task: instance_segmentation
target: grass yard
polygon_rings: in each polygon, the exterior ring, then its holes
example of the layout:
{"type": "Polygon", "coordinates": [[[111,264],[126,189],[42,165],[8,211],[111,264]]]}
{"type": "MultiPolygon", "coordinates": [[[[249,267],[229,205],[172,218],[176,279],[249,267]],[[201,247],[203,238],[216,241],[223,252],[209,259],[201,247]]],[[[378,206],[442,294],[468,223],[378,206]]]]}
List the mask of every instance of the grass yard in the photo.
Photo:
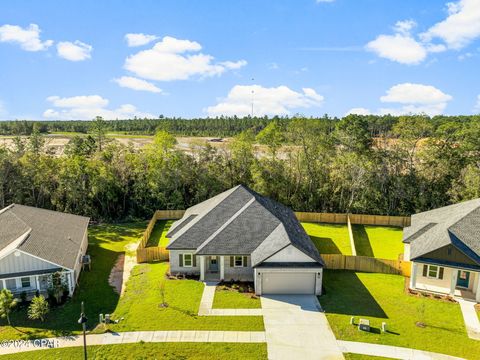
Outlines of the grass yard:
{"type": "Polygon", "coordinates": [[[404,249],[402,241],[403,230],[397,227],[361,225],[355,224],[352,227],[356,250],[358,256],[366,256],[385,259],[398,260],[399,255],[403,253],[404,249]]]}
{"type": "Polygon", "coordinates": [[[350,353],[344,353],[345,360],[370,360],[368,359],[377,360],[388,360],[393,358],[380,357],[376,356],[358,354],[350,353]]]}
{"type": "Polygon", "coordinates": [[[167,247],[169,240],[166,235],[174,221],[175,220],[158,220],[155,224],[149,239],[146,246],[156,246],[167,247]]]}
{"type": "Polygon", "coordinates": [[[125,294],[120,300],[113,315],[113,319],[125,318],[117,324],[109,326],[112,331],[161,330],[237,330],[264,331],[263,317],[259,316],[197,316],[204,286],[201,282],[194,280],[163,280],[168,269],[168,263],[138,264],[132,271],[130,279],[127,284],[125,294]],[[165,308],[161,308],[160,281],[165,281],[165,300],[169,305],[165,308]]]}
{"type": "Polygon", "coordinates": [[[320,297],[320,301],[327,315],[330,325],[338,339],[407,347],[462,357],[468,359],[480,359],[480,341],[468,339],[459,304],[407,295],[404,291],[404,277],[397,275],[378,274],[368,273],[358,273],[347,271],[328,271],[324,271],[324,286],[326,294],[320,297]],[[350,316],[355,316],[356,322],[361,318],[369,319],[373,331],[369,333],[359,331],[356,326],[350,325],[350,316]],[[381,322],[386,322],[389,330],[386,334],[380,332],[381,322]],[[424,328],[417,326],[417,321],[427,324],[424,328]]]}
{"type": "Polygon", "coordinates": [[[80,276],[80,282],[73,297],[61,306],[52,308],[44,323],[28,319],[25,308],[18,308],[11,314],[12,322],[15,328],[6,325],[5,319],[0,319],[0,339],[36,338],[58,336],[71,333],[79,333],[81,328],[77,323],[80,311],[80,302],[85,301],[86,313],[91,327],[98,318],[99,313],[112,313],[117,305],[119,297],[108,283],[108,276],[118,256],[126,251],[126,245],[138,240],[145,230],[146,222],[129,223],[129,224],[109,225],[100,225],[89,228],[89,247],[87,252],[92,258],[92,270],[82,272],[80,276]]]}
{"type": "Polygon", "coordinates": [[[321,254],[337,254],[350,255],[352,254],[348,232],[347,226],[342,224],[336,224],[314,223],[302,222],[302,225],[321,254]]]}
{"type": "MultiPolygon", "coordinates": [[[[253,289],[253,284],[251,284],[252,292],[240,292],[241,289],[234,287],[230,284],[226,284],[217,286],[216,290],[213,304],[213,308],[228,309],[242,309],[261,308],[260,298],[255,296],[253,289]]],[[[241,283],[240,288],[242,288],[245,286],[241,283]]]]}
{"type": "MultiPolygon", "coordinates": [[[[135,343],[133,344],[95,346],[89,346],[87,350],[89,358],[98,360],[115,359],[158,359],[169,360],[188,359],[192,360],[229,359],[249,359],[253,360],[267,359],[267,349],[266,344],[240,343],[135,343]]],[[[9,360],[64,360],[83,359],[83,348],[79,347],[67,348],[35,351],[2,356],[2,359],[9,360]]]]}

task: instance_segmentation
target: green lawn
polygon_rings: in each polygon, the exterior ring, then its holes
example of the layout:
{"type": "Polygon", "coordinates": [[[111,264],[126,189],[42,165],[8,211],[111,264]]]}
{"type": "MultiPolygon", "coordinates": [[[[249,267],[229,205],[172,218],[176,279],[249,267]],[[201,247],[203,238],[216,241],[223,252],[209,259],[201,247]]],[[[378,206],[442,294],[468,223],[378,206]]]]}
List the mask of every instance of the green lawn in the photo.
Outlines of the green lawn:
{"type": "Polygon", "coordinates": [[[140,264],[133,269],[124,295],[120,300],[113,315],[115,319],[125,318],[117,324],[111,326],[112,331],[161,330],[237,330],[264,331],[263,317],[259,316],[197,316],[200,302],[203,292],[204,284],[195,280],[165,280],[165,299],[168,304],[166,308],[161,308],[160,283],[168,269],[168,263],[155,263],[151,264],[140,264]]]}
{"type": "Polygon", "coordinates": [[[328,271],[324,271],[324,286],[326,294],[319,298],[322,306],[325,310],[330,324],[337,338],[341,340],[357,341],[407,347],[436,352],[472,359],[480,359],[480,342],[468,338],[460,309],[458,304],[431,299],[407,295],[404,291],[404,277],[397,275],[358,273],[346,271],[328,271]],[[360,318],[369,319],[373,331],[369,333],[359,331],[356,326],[350,325],[350,316],[355,316],[356,322],[360,318]],[[380,333],[381,322],[387,322],[389,333],[380,333]],[[426,327],[417,327],[416,322],[426,323],[426,327]]]}
{"type": "Polygon", "coordinates": [[[404,249],[402,241],[403,230],[399,227],[359,225],[357,224],[352,226],[353,234],[355,242],[355,246],[358,256],[366,256],[387,259],[398,260],[399,255],[403,253],[404,249]]]}
{"type": "Polygon", "coordinates": [[[90,320],[89,324],[91,328],[100,313],[112,313],[116,307],[119,297],[108,283],[108,276],[118,256],[125,251],[125,246],[138,240],[145,230],[146,222],[139,222],[126,224],[93,226],[89,230],[89,245],[88,252],[92,258],[92,270],[82,272],[80,276],[80,282],[72,299],[63,305],[58,307],[52,308],[45,322],[28,320],[25,308],[18,308],[12,315],[12,323],[16,328],[6,326],[6,321],[0,318],[0,339],[32,338],[57,336],[70,333],[78,333],[80,328],[77,322],[79,316],[81,300],[85,302],[87,316],[90,320]]]}
{"type": "Polygon", "coordinates": [[[303,222],[302,225],[321,254],[339,254],[350,255],[352,254],[348,232],[347,226],[342,224],[336,224],[314,223],[303,222]]]}
{"type": "Polygon", "coordinates": [[[165,237],[167,233],[174,221],[175,220],[160,220],[156,222],[147,244],[147,247],[152,246],[160,246],[165,247],[169,244],[169,239],[165,237]]]}
{"type": "Polygon", "coordinates": [[[243,293],[238,290],[233,288],[229,285],[225,286],[220,284],[216,289],[213,305],[213,308],[230,309],[242,309],[257,308],[261,308],[260,298],[256,297],[252,292],[243,293]]]}
{"type": "Polygon", "coordinates": [[[368,359],[377,360],[388,360],[393,358],[380,357],[376,356],[358,354],[348,353],[344,353],[344,356],[346,360],[370,360],[368,359]]]}
{"type": "MultiPolygon", "coordinates": [[[[191,360],[230,359],[249,359],[253,360],[267,359],[267,349],[266,344],[258,343],[166,343],[136,343],[132,344],[113,345],[95,346],[89,346],[87,350],[89,358],[98,360],[115,359],[153,359],[174,360],[187,359],[191,360]]],[[[31,359],[40,360],[67,360],[83,359],[83,348],[75,347],[67,348],[35,351],[2,356],[2,359],[9,360],[27,360],[31,359]]]]}

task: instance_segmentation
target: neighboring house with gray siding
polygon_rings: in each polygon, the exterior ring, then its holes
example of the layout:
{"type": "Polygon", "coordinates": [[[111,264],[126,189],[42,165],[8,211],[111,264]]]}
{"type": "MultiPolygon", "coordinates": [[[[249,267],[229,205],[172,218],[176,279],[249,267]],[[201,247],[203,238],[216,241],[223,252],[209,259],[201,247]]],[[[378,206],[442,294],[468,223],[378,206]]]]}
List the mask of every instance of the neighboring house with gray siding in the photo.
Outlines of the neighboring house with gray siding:
{"type": "Polygon", "coordinates": [[[410,289],[473,299],[480,303],[480,198],[412,215],[411,226],[404,229],[404,259],[412,261],[412,268],[410,282],[410,289]]]}
{"type": "Polygon", "coordinates": [[[74,292],[82,266],[81,261],[88,247],[88,228],[89,218],[80,216],[15,204],[0,210],[0,289],[7,288],[18,297],[24,291],[29,297],[37,291],[46,292],[48,288],[52,274],[60,271],[71,295],[74,292]]]}
{"type": "Polygon", "coordinates": [[[167,247],[170,252],[170,273],[175,274],[190,274],[199,276],[200,280],[251,281],[255,282],[255,290],[258,295],[267,294],[320,294],[322,288],[323,262],[316,248],[291,209],[259,194],[245,186],[239,185],[197,205],[187,209],[183,217],[172,225],[167,235],[170,241],[167,247]]]}

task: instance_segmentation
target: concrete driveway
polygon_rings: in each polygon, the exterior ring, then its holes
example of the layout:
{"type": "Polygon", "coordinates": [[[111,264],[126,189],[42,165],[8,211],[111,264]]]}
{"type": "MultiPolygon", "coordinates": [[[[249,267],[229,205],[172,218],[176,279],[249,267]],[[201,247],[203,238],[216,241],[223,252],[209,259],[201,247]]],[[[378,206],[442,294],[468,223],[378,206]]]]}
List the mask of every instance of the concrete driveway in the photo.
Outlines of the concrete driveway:
{"type": "Polygon", "coordinates": [[[271,360],[284,360],[299,359],[306,360],[313,359],[317,360],[324,359],[334,360],[344,358],[332,331],[316,297],[312,295],[262,295],[261,299],[269,358],[271,360]]]}

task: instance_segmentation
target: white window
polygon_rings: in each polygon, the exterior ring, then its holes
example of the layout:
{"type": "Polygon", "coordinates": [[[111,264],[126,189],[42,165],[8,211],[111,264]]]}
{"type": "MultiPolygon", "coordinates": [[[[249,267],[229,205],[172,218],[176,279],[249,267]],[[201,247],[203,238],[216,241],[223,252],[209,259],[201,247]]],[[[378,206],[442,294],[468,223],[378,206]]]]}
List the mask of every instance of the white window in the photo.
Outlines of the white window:
{"type": "Polygon", "coordinates": [[[22,277],[21,280],[21,287],[24,288],[29,288],[31,286],[30,277],[22,277]]]}
{"type": "Polygon", "coordinates": [[[428,276],[430,278],[439,278],[439,267],[434,265],[428,265],[427,277],[428,276]]]}
{"type": "Polygon", "coordinates": [[[193,265],[193,258],[192,254],[183,254],[183,266],[186,267],[192,267],[193,265]]]}
{"type": "Polygon", "coordinates": [[[235,256],[234,259],[234,267],[242,267],[244,266],[243,257],[244,256],[235,256]]]}

